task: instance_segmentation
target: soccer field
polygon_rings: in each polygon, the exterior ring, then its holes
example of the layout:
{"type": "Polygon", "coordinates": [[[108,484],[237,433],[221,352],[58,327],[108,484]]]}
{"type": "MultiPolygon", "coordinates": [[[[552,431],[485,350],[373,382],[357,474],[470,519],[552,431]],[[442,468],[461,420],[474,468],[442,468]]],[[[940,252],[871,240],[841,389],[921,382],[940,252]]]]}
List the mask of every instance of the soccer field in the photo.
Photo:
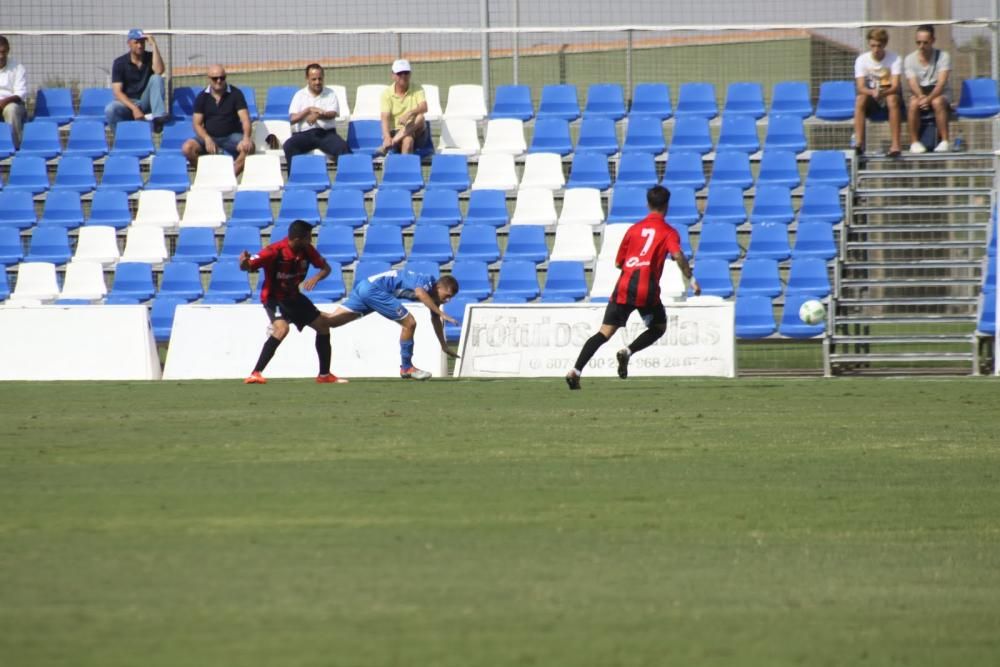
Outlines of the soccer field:
{"type": "Polygon", "coordinates": [[[994,379],[875,379],[605,380],[584,377],[584,391],[570,393],[561,380],[412,382],[363,380],[337,386],[290,379],[247,388],[238,382],[140,383],[2,383],[0,394],[0,665],[124,666],[233,665],[546,665],[997,665],[1000,660],[1000,387],[994,379]]]}

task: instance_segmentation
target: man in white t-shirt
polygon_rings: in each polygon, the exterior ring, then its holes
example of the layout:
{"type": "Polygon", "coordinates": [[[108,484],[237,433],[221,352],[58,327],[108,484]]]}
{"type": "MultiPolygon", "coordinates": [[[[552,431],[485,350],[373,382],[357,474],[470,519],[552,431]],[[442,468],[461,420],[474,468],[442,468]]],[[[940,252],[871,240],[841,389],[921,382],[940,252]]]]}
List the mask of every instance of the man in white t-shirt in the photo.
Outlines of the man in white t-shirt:
{"type": "Polygon", "coordinates": [[[935,152],[948,152],[950,148],[948,123],[949,121],[951,92],[950,81],[951,60],[948,52],[934,48],[935,34],[933,25],[920,25],[916,31],[916,40],[917,50],[907,55],[904,61],[904,72],[911,94],[908,106],[908,124],[911,140],[910,153],[924,153],[928,149],[919,141],[920,117],[923,112],[933,110],[936,125],[940,140],[934,149],[935,152]]]}
{"type": "Polygon", "coordinates": [[[11,127],[15,149],[20,147],[23,125],[26,117],[27,83],[26,72],[24,66],[8,57],[10,50],[10,44],[6,37],[0,35],[0,118],[11,127]]]}
{"type": "Polygon", "coordinates": [[[335,90],[324,85],[324,71],[321,65],[314,63],[306,67],[306,86],[295,93],[289,107],[289,120],[291,125],[292,135],[283,145],[286,161],[290,170],[292,159],[295,155],[304,154],[318,148],[333,158],[351,152],[345,140],[339,136],[335,128],[335,122],[340,110],[335,90]]]}
{"type": "Polygon", "coordinates": [[[887,30],[880,28],[872,28],[867,35],[869,51],[858,56],[855,62],[855,77],[857,93],[854,116],[854,123],[856,143],[855,150],[860,154],[864,153],[865,121],[868,116],[887,110],[891,134],[891,143],[888,155],[892,157],[899,157],[901,150],[901,80],[902,64],[897,54],[887,51],[888,35],[887,30]]]}

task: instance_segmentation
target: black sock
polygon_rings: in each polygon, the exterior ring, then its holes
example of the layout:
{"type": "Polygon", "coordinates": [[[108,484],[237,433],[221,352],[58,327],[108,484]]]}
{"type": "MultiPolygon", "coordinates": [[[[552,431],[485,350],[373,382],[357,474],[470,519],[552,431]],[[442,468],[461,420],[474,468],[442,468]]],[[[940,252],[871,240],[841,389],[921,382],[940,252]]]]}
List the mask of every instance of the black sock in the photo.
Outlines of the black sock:
{"type": "Polygon", "coordinates": [[[331,357],[331,352],[330,333],[323,335],[317,334],[315,338],[315,345],[319,361],[319,375],[326,375],[330,373],[331,357]]]}
{"type": "Polygon", "coordinates": [[[274,355],[278,347],[282,341],[272,336],[270,336],[265,342],[262,348],[259,358],[253,372],[262,372],[274,355]]]}
{"type": "Polygon", "coordinates": [[[648,328],[627,347],[632,355],[646,348],[653,344],[664,335],[665,331],[654,328],[648,328]]]}
{"type": "Polygon", "coordinates": [[[574,368],[581,374],[583,369],[599,348],[607,342],[608,338],[598,331],[586,341],[579,355],[574,368]]]}

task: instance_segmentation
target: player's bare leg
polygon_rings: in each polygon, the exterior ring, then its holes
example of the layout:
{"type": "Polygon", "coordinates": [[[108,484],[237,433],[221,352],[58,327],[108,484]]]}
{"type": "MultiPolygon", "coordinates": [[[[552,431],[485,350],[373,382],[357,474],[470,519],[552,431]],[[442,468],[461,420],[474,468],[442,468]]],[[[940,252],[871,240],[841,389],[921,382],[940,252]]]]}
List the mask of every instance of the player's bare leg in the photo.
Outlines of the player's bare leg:
{"type": "Polygon", "coordinates": [[[414,347],[414,336],[416,328],[416,320],[412,314],[408,314],[404,319],[398,322],[402,328],[400,336],[400,353],[401,357],[400,374],[400,378],[405,379],[426,380],[431,377],[431,373],[417,368],[413,366],[412,359],[414,347]]]}
{"type": "Polygon", "coordinates": [[[277,349],[289,331],[289,327],[288,322],[282,319],[275,319],[271,324],[269,338],[265,341],[256,365],[250,376],[244,380],[244,384],[265,384],[267,381],[262,374],[267,365],[273,357],[277,349]]]}
{"type": "Polygon", "coordinates": [[[579,390],[581,387],[580,379],[584,368],[589,361],[601,346],[603,346],[618,329],[616,325],[602,324],[600,330],[588,339],[582,348],[574,367],[566,374],[565,379],[568,385],[571,390],[579,390]]]}
{"type": "Polygon", "coordinates": [[[308,325],[316,331],[315,346],[319,362],[319,372],[316,379],[316,383],[348,383],[346,379],[341,378],[330,372],[331,358],[332,354],[330,340],[329,326],[328,319],[321,313],[308,325]]]}

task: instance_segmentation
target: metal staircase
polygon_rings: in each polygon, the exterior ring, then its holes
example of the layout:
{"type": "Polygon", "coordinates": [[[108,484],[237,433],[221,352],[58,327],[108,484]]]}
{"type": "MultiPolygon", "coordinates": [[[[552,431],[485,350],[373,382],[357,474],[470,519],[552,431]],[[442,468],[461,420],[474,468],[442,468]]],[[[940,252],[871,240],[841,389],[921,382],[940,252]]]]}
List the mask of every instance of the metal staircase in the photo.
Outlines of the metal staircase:
{"type": "Polygon", "coordinates": [[[993,152],[908,155],[896,160],[878,156],[852,160],[853,190],[849,196],[831,297],[831,326],[824,341],[825,374],[896,372],[905,371],[979,373],[975,335],[979,291],[990,218],[995,159],[993,152]]]}

